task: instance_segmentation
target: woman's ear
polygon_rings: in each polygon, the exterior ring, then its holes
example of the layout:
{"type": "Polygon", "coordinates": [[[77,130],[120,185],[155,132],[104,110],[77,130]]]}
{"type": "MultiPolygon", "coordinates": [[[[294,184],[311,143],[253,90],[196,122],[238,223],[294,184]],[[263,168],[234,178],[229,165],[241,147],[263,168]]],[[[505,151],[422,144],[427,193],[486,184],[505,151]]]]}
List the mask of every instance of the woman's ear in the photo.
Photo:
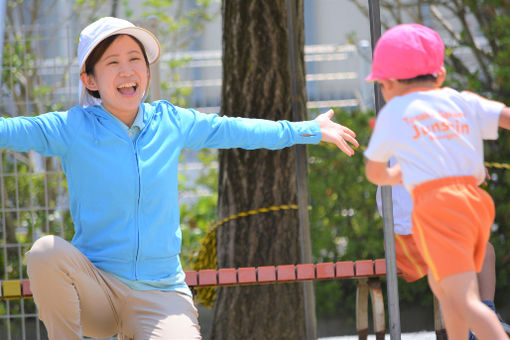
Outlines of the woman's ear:
{"type": "Polygon", "coordinates": [[[94,77],[90,75],[85,72],[82,72],[80,75],[81,80],[84,86],[89,90],[94,91],[98,91],[98,88],[95,82],[94,77]]]}

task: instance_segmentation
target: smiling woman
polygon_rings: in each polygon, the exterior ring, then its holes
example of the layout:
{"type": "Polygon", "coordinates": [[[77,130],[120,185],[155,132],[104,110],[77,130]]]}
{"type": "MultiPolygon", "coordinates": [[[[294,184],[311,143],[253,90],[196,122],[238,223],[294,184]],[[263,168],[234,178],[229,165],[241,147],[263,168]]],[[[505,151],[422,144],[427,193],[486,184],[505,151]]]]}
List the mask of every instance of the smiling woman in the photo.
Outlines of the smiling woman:
{"type": "Polygon", "coordinates": [[[27,269],[35,302],[51,339],[79,339],[83,336],[105,338],[117,334],[123,339],[194,339],[201,338],[197,312],[180,262],[181,240],[177,182],[179,157],[182,149],[218,148],[279,149],[298,144],[308,144],[323,141],[332,143],[349,156],[355,153],[348,143],[358,146],[354,131],[331,121],[333,111],[322,114],[312,121],[295,122],[223,117],[177,107],[166,101],[144,103],[150,80],[150,65],[158,60],[160,53],[159,42],[151,33],[122,19],[108,17],[100,19],[84,28],[80,35],[78,54],[80,69],[80,105],[63,112],[52,112],[33,117],[0,118],[0,146],[18,151],[34,150],[45,156],[58,156],[67,177],[70,206],[75,232],[72,243],[50,234],[37,239],[26,256],[27,269]]]}

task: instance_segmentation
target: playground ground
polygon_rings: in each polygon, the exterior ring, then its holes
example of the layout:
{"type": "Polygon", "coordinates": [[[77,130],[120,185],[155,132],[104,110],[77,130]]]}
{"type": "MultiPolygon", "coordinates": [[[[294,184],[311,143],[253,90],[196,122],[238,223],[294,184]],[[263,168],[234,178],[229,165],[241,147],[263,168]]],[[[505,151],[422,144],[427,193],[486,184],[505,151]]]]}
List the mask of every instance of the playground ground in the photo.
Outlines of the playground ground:
{"type": "MultiPolygon", "coordinates": [[[[401,340],[435,340],[436,338],[435,332],[425,331],[421,331],[423,332],[403,333],[401,335],[401,340]]],[[[352,335],[348,336],[327,337],[319,338],[319,340],[358,340],[358,335],[352,335]]],[[[375,335],[369,335],[367,340],[375,340],[375,335]]],[[[390,340],[390,335],[386,333],[385,340],[390,340]]]]}

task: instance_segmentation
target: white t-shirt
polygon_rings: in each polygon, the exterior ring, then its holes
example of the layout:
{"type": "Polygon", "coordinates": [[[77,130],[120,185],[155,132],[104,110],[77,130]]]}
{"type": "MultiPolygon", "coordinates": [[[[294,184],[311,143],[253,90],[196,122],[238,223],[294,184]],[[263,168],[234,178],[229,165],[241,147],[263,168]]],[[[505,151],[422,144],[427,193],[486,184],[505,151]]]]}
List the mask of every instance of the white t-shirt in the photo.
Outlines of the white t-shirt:
{"type": "MultiPolygon", "coordinates": [[[[408,235],[412,234],[411,227],[412,229],[412,218],[411,218],[413,206],[413,200],[411,196],[407,191],[403,185],[395,185],[390,188],[392,188],[392,203],[393,211],[394,233],[402,235],[408,235]]],[[[379,213],[382,218],[382,205],[381,186],[377,186],[376,201],[379,213]]],[[[396,160],[393,156],[390,160],[390,166],[396,165],[396,160]]]]}
{"type": "Polygon", "coordinates": [[[422,90],[395,97],[386,104],[380,112],[368,146],[364,153],[368,159],[378,162],[387,162],[393,155],[401,165],[404,186],[410,191],[418,184],[440,178],[454,176],[475,176],[481,184],[485,177],[483,146],[483,139],[497,139],[499,115],[504,107],[503,103],[492,101],[470,92],[458,92],[450,88],[422,90]]]}

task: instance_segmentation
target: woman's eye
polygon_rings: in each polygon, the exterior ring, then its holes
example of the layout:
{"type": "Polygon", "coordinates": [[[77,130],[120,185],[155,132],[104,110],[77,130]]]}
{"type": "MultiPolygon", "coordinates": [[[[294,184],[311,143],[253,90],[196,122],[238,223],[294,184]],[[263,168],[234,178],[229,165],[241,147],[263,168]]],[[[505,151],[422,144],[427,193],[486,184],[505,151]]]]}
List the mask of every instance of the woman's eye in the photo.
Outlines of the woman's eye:
{"type": "Polygon", "coordinates": [[[112,65],[117,64],[117,61],[112,61],[107,64],[108,65],[112,65]]]}

